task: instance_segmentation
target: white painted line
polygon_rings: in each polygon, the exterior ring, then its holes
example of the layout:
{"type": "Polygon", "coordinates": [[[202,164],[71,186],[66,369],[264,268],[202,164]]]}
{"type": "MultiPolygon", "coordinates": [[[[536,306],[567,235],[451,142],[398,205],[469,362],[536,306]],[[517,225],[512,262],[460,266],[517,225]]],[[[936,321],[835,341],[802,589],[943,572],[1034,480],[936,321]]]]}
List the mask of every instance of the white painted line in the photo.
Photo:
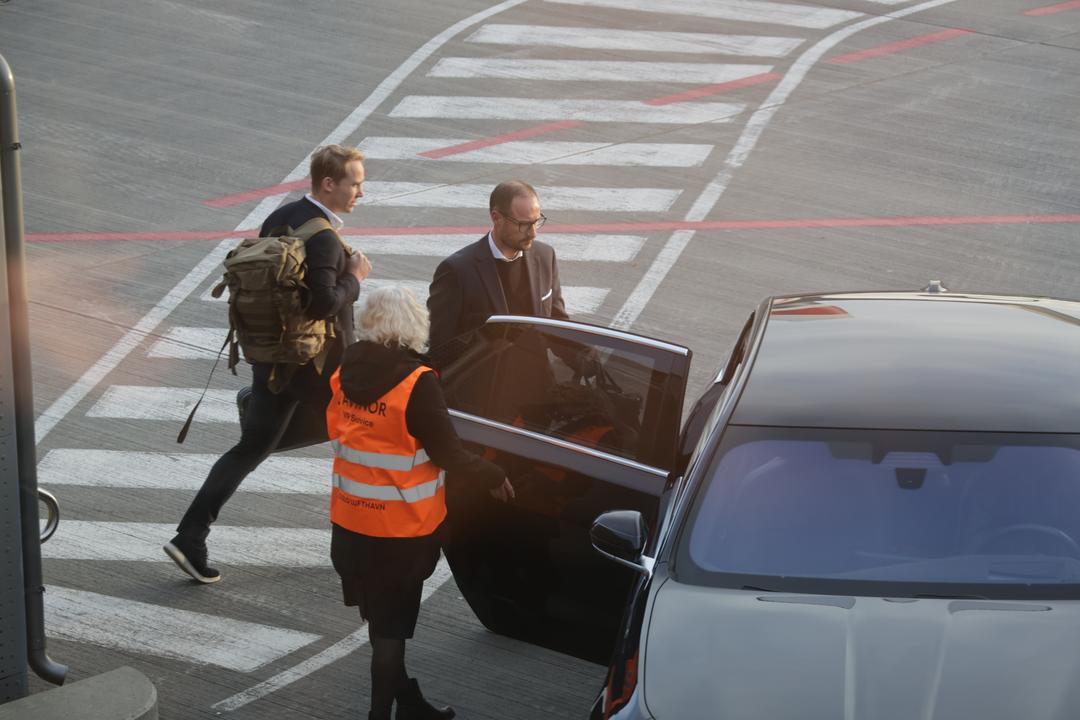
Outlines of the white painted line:
{"type": "Polygon", "coordinates": [[[502,44],[516,46],[566,47],[571,48],[668,53],[723,55],[758,57],[784,57],[804,41],[800,38],[678,32],[625,30],[610,28],[594,28],[496,24],[485,24],[465,40],[472,43],[502,44]]]}
{"type": "MultiPolygon", "coordinates": [[[[222,349],[227,333],[227,328],[181,327],[172,327],[165,336],[154,343],[148,352],[148,357],[166,359],[214,359],[222,349]]],[[[228,348],[221,355],[227,356],[228,348]]]]}
{"type": "MultiPolygon", "coordinates": [[[[219,563],[224,566],[311,568],[331,567],[330,554],[329,487],[326,491],[326,524],[324,529],[226,526],[215,524],[208,540],[211,564],[219,563]]],[[[42,546],[42,557],[57,560],[106,561],[173,563],[161,547],[176,534],[176,523],[135,523],[84,521],[64,519],[54,536],[42,546]]]]}
{"type": "MultiPolygon", "coordinates": [[[[265,681],[215,704],[210,708],[220,713],[233,711],[295,682],[345,657],[368,643],[366,624],[340,641],[293,667],[281,672],[265,681]]],[[[433,574],[424,583],[421,602],[425,602],[443,585],[452,579],[452,574],[444,558],[440,560],[433,574]]]]}
{"type": "MultiPolygon", "coordinates": [[[[676,189],[629,187],[608,187],[551,186],[537,188],[544,210],[567,211],[571,210],[611,212],[665,212],[682,192],[676,189]]],[[[365,204],[375,204],[385,207],[458,208],[486,208],[491,190],[490,185],[468,184],[449,185],[432,183],[370,181],[365,183],[365,204]]]]}
{"type": "MultiPolygon", "coordinates": [[[[800,56],[759,108],[753,113],[725,161],[722,171],[702,192],[684,218],[687,222],[703,220],[711,213],[733,178],[736,171],[746,162],[774,115],[784,104],[813,66],[836,45],[864,29],[925,10],[954,2],[954,0],[932,0],[882,16],[865,19],[834,32],[818,42],[800,56]]],[[[611,327],[625,330],[630,328],[644,309],[693,236],[694,231],[677,231],[671,235],[650,267],[613,319],[611,327]]]]}
{"type": "MultiPolygon", "coordinates": [[[[595,313],[607,298],[609,287],[586,287],[571,285],[563,287],[563,300],[566,304],[566,312],[571,316],[595,313]]],[[[199,412],[195,417],[195,422],[230,422],[235,420],[235,402],[230,410],[221,406],[225,399],[235,398],[235,393],[229,395],[227,391],[212,391],[207,393],[199,412]],[[216,407],[213,411],[206,407],[211,404],[216,407]]],[[[403,285],[411,290],[421,302],[427,303],[430,281],[422,280],[383,279],[383,277],[368,277],[360,286],[360,298],[364,297],[370,290],[388,285],[403,285]]],[[[145,408],[136,410],[135,405],[154,395],[149,391],[136,397],[126,395],[122,398],[111,394],[111,387],[98,402],[99,406],[109,395],[109,404],[102,409],[95,405],[92,411],[97,412],[113,411],[142,412],[155,411],[145,408]],[[123,407],[118,407],[116,403],[124,403],[123,407]]],[[[188,403],[188,409],[170,409],[165,417],[142,419],[174,420],[173,413],[184,411],[184,420],[202,389],[189,388],[183,398],[172,398],[178,408],[181,401],[188,403]],[[193,397],[189,392],[198,392],[193,397]]],[[[205,294],[202,300],[221,301],[205,294]]],[[[98,417],[130,417],[126,416],[93,416],[98,417]]],[[[213,358],[215,354],[209,353],[206,358],[213,358]]],[[[226,338],[222,335],[218,347],[226,338]]]]}
{"type": "Polygon", "coordinates": [[[743,22],[764,23],[818,29],[823,29],[862,16],[859,12],[757,0],[670,0],[547,0],[554,3],[658,13],[665,15],[681,15],[723,19],[743,22]]]}
{"type": "Polygon", "coordinates": [[[739,103],[707,102],[680,103],[658,106],[647,105],[640,101],[555,99],[483,96],[407,96],[389,113],[389,117],[498,120],[521,120],[539,123],[550,120],[577,120],[591,122],[618,122],[660,124],[698,124],[712,122],[729,122],[742,111],[744,105],[739,103]]]}
{"type": "MultiPolygon", "coordinates": [[[[555,249],[560,262],[628,262],[633,260],[645,243],[646,236],[594,234],[571,234],[543,233],[540,238],[555,249]]],[[[477,235],[435,234],[431,235],[393,235],[387,236],[365,235],[349,236],[350,244],[369,256],[392,255],[444,258],[478,239],[477,235]]],[[[224,341],[224,329],[211,332],[195,328],[173,328],[151,348],[152,357],[188,357],[213,358],[224,341]]],[[[200,296],[201,301],[225,303],[229,297],[227,292],[216,299],[210,294],[214,285],[208,285],[200,296]]]]}
{"type": "MultiPolygon", "coordinates": [[[[556,234],[540,233],[540,240],[552,246],[556,251],[559,262],[628,262],[634,259],[646,240],[645,236],[624,235],[556,234]]],[[[444,258],[477,240],[479,235],[454,235],[380,236],[356,236],[350,239],[353,246],[360,249],[367,255],[396,255],[444,258]]]]}
{"type": "Polygon", "coordinates": [[[746,64],[622,61],[565,60],[449,57],[439,60],[427,74],[431,77],[472,79],[481,78],[535,80],[548,80],[556,82],[582,81],[714,84],[728,82],[770,72],[772,65],[746,64]]]}
{"type": "MultiPolygon", "coordinates": [[[[38,464],[38,481],[43,486],[70,486],[192,491],[199,489],[219,455],[144,452],[87,449],[53,449],[38,464]]],[[[243,492],[326,495],[329,491],[332,463],[328,449],[326,458],[312,458],[271,455],[245,478],[239,489],[243,492]]]]}
{"type": "MultiPolygon", "coordinates": [[[[221,242],[104,355],[35,420],[35,439],[39,444],[60,421],[157,328],[159,324],[211,274],[217,270],[226,253],[238,242],[239,238],[228,238],[221,242]]],[[[345,142],[380,104],[394,92],[414,70],[449,41],[478,23],[509,8],[522,4],[526,0],[504,0],[457,23],[433,38],[415,52],[379,84],[374,91],[316,146],[345,142]]],[[[271,211],[280,205],[287,192],[263,199],[236,227],[237,232],[257,227],[271,211]]],[[[283,185],[307,176],[310,155],[304,158],[282,181],[283,185]]]]}
{"type": "MultiPolygon", "coordinates": [[[[56,639],[93,644],[126,652],[152,655],[200,665],[211,665],[238,672],[251,672],[320,639],[319,635],[156,605],[50,585],[44,593],[45,623],[48,635],[56,639]]],[[[75,716],[82,715],[76,708],[75,716]]]]}
{"type": "MultiPolygon", "coordinates": [[[[702,165],[715,146],[704,144],[664,143],[624,143],[620,144],[576,142],[538,141],[512,141],[430,159],[434,162],[467,162],[524,165],[545,163],[550,164],[584,166],[697,167],[702,165]]],[[[369,137],[362,141],[359,146],[368,158],[417,160],[421,153],[466,144],[474,141],[463,138],[369,137]]]]}
{"type": "MultiPolygon", "coordinates": [[[[141,420],[184,421],[202,393],[202,388],[188,388],[114,385],[109,387],[87,413],[87,417],[141,420]]],[[[238,424],[235,390],[209,389],[194,420],[201,423],[227,423],[238,424]]]]}
{"type": "Polygon", "coordinates": [[[564,303],[568,314],[572,319],[581,314],[596,314],[609,293],[609,288],[576,286],[563,287],[564,303]]]}

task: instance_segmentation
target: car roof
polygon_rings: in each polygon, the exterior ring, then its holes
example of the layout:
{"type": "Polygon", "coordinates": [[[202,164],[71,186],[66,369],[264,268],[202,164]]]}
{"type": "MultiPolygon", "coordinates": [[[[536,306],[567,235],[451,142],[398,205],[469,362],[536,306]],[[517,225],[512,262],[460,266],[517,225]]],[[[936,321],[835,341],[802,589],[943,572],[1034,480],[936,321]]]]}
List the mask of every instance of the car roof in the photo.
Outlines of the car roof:
{"type": "Polygon", "coordinates": [[[805,427],[829,427],[1080,433],[1080,302],[1050,298],[924,293],[853,293],[777,297],[766,303],[768,315],[754,353],[751,370],[730,421],[736,424],[805,427]]]}

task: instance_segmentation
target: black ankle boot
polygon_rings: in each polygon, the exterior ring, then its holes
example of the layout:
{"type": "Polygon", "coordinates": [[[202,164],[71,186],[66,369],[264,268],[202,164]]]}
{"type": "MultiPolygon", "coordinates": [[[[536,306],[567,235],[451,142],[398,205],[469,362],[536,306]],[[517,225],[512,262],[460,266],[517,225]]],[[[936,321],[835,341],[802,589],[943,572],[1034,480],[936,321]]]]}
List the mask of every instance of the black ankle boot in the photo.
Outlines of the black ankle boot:
{"type": "Polygon", "coordinates": [[[402,690],[397,693],[395,697],[397,703],[396,720],[449,720],[455,717],[455,711],[449,707],[436,707],[427,702],[420,690],[417,680],[410,678],[402,690]]]}

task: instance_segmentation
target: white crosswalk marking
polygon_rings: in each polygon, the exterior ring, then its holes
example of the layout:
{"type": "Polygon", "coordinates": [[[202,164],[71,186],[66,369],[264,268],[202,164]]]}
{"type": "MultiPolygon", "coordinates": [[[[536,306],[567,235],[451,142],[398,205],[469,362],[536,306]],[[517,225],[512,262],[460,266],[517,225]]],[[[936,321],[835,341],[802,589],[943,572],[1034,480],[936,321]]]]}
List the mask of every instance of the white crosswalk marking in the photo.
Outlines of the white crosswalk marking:
{"type": "MultiPolygon", "coordinates": [[[[87,412],[87,417],[145,420],[185,421],[202,392],[201,388],[176,388],[168,387],[111,385],[87,412]]],[[[236,392],[232,390],[210,389],[203,400],[195,421],[206,423],[237,423],[236,392]]]]}
{"type": "MultiPolygon", "coordinates": [[[[540,239],[554,248],[561,262],[627,262],[633,260],[645,242],[645,236],[630,235],[541,233],[540,239]]],[[[350,244],[371,256],[387,255],[424,256],[441,259],[477,240],[481,233],[471,235],[445,234],[419,235],[361,235],[348,237],[350,244]]],[[[216,299],[209,295],[212,284],[201,298],[208,301],[225,301],[227,293],[216,299]]]]}
{"type": "MultiPolygon", "coordinates": [[[[330,567],[330,552],[329,489],[326,489],[326,523],[324,528],[286,528],[230,526],[215,524],[210,537],[213,561],[232,566],[330,567]]],[[[64,519],[53,537],[42,546],[43,558],[94,561],[172,562],[162,550],[162,545],[176,534],[175,523],[137,523],[82,521],[64,519]]]]}
{"type": "Polygon", "coordinates": [[[639,101],[550,99],[519,97],[462,96],[407,96],[389,113],[389,117],[535,121],[577,120],[592,122],[626,122],[660,124],[698,124],[712,122],[729,122],[742,111],[745,105],[738,103],[708,102],[681,103],[659,106],[651,106],[639,101]]]}
{"type": "MultiPolygon", "coordinates": [[[[572,317],[576,315],[596,313],[609,292],[609,288],[578,286],[564,286],[562,290],[567,313],[572,317]]],[[[430,281],[419,280],[382,279],[368,277],[361,285],[361,297],[371,289],[388,284],[399,284],[410,288],[421,302],[426,303],[430,281]]],[[[164,339],[155,343],[152,349],[156,357],[184,358],[189,355],[167,353],[184,353],[191,352],[190,348],[182,347],[168,335],[164,339]]],[[[216,337],[216,347],[212,342],[208,345],[204,345],[206,352],[197,357],[213,359],[224,340],[226,330],[221,328],[216,336],[206,335],[207,338],[216,337]]],[[[214,302],[224,302],[225,298],[214,299],[207,290],[202,296],[203,300],[214,302]]]]}
{"type": "MultiPolygon", "coordinates": [[[[433,159],[443,162],[464,162],[524,165],[545,163],[566,165],[668,167],[696,167],[702,165],[713,149],[713,145],[676,143],[625,143],[621,144],[601,143],[545,141],[511,141],[460,152],[433,159]]],[[[368,158],[415,160],[422,153],[463,145],[474,141],[462,138],[368,137],[358,144],[368,158]]]]}
{"type": "MultiPolygon", "coordinates": [[[[141,452],[91,449],[53,449],[37,464],[38,480],[44,486],[70,486],[197,491],[219,456],[210,454],[141,452]]],[[[241,486],[242,491],[281,494],[305,494],[324,495],[329,492],[332,462],[328,448],[324,459],[271,455],[248,476],[241,486]]]]}
{"type": "MultiPolygon", "coordinates": [[[[634,259],[646,240],[645,236],[625,235],[540,233],[540,239],[554,248],[560,262],[628,262],[634,259]]],[[[471,235],[355,236],[350,243],[368,255],[428,256],[441,259],[476,241],[481,235],[471,235]]]]}
{"type": "Polygon", "coordinates": [[[843,10],[756,0],[674,0],[546,0],[553,3],[626,10],[634,10],[671,15],[684,15],[756,23],[766,23],[807,28],[822,29],[860,17],[861,13],[843,10]]]}
{"type": "MultiPolygon", "coordinates": [[[[321,639],[319,635],[201,613],[176,609],[90,592],[49,585],[44,595],[45,624],[48,635],[55,639],[90,643],[127,652],[143,653],[199,665],[211,665],[239,672],[250,672],[321,639]]],[[[159,546],[153,548],[167,561],[159,546]]]]}
{"type": "Polygon", "coordinates": [[[645,52],[722,55],[757,57],[784,57],[803,42],[802,38],[633,30],[605,28],[562,27],[504,24],[489,24],[481,27],[465,40],[470,43],[502,44],[516,46],[535,45],[543,47],[557,47],[645,52]]]}
{"type": "MultiPolygon", "coordinates": [[[[604,187],[550,186],[537,189],[546,210],[573,210],[615,212],[631,211],[642,212],[663,212],[669,209],[682,191],[675,189],[630,187],[626,188],[604,187]]],[[[396,207],[452,208],[486,208],[492,188],[488,185],[461,184],[453,185],[413,182],[373,182],[365,183],[365,203],[396,207]]]]}
{"type": "MultiPolygon", "coordinates": [[[[174,326],[168,330],[165,336],[153,344],[147,354],[149,358],[172,359],[212,359],[218,356],[227,335],[227,328],[209,327],[194,327],[174,326]]],[[[225,349],[221,354],[225,358],[229,350],[225,349]]]]}
{"type": "Polygon", "coordinates": [[[771,71],[772,65],[711,63],[524,59],[452,57],[440,60],[427,74],[431,77],[454,78],[496,78],[522,80],[548,80],[554,82],[583,81],[616,82],[648,82],[710,84],[729,82],[771,71]]]}

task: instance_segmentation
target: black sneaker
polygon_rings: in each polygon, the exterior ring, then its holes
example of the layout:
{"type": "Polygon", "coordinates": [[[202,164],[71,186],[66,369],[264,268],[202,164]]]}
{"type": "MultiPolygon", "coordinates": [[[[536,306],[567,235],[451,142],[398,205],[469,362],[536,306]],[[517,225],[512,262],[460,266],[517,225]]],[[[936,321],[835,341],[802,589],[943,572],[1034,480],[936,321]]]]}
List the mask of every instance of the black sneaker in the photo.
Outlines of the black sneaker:
{"type": "Polygon", "coordinates": [[[219,571],[207,565],[208,555],[206,548],[197,549],[192,547],[179,536],[163,546],[164,551],[177,565],[182,570],[200,583],[207,584],[218,582],[221,578],[219,571]]]}

